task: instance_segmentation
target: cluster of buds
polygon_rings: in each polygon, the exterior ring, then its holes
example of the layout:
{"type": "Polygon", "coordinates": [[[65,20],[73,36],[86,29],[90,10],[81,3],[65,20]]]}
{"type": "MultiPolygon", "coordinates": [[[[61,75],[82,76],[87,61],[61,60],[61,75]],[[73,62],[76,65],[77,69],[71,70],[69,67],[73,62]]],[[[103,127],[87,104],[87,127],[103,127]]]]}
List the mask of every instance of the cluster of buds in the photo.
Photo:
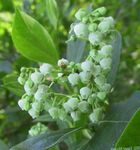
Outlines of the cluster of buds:
{"type": "Polygon", "coordinates": [[[29,131],[29,135],[32,136],[30,137],[35,136],[45,133],[48,129],[45,125],[39,122],[40,123],[35,124],[37,125],[32,126],[30,130],[29,131]]]}
{"type": "MultiPolygon", "coordinates": [[[[107,95],[111,92],[111,85],[107,81],[107,76],[111,69],[112,63],[112,45],[109,44],[111,39],[112,34],[111,34],[114,27],[114,21],[112,17],[103,17],[106,11],[105,7],[100,7],[102,8],[97,9],[92,12],[88,12],[85,10],[81,9],[74,15],[77,19],[77,23],[72,25],[71,32],[72,37],[76,37],[73,39],[79,39],[87,42],[89,48],[89,53],[87,57],[83,62],[79,63],[70,62],[63,58],[58,61],[58,65],[54,67],[49,64],[43,64],[38,68],[21,68],[21,73],[18,79],[19,83],[24,86],[25,93],[19,101],[19,105],[22,110],[28,111],[32,118],[36,118],[42,113],[47,113],[54,119],[59,119],[64,121],[73,122],[80,121],[84,115],[86,117],[85,121],[95,123],[93,124],[98,124],[104,117],[105,110],[108,103],[107,95]]],[[[35,135],[33,132],[31,135],[35,135]]]]}

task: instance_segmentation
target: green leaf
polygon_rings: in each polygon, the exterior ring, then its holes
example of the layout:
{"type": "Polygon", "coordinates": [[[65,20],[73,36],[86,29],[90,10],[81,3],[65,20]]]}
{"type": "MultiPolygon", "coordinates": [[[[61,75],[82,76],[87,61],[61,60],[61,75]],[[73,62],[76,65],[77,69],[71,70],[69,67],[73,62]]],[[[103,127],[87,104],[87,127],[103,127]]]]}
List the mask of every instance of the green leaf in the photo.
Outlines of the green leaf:
{"type": "Polygon", "coordinates": [[[0,150],[9,150],[8,146],[4,144],[4,142],[0,140],[0,150]]]}
{"type": "Polygon", "coordinates": [[[48,133],[48,132],[44,134],[31,138],[30,138],[23,142],[11,148],[10,150],[42,150],[50,148],[54,146],[58,143],[60,142],[68,136],[75,132],[76,132],[82,129],[83,128],[70,128],[72,129],[67,129],[59,131],[56,131],[48,133]]]}
{"type": "MultiPolygon", "coordinates": [[[[123,132],[116,144],[116,148],[122,147],[120,148],[128,147],[135,148],[136,146],[140,146],[140,108],[134,115],[123,132]]],[[[140,147],[139,148],[140,150],[140,147]]]]}
{"type": "Polygon", "coordinates": [[[18,77],[17,73],[14,72],[14,73],[9,74],[4,77],[3,80],[3,87],[7,89],[15,94],[19,96],[23,95],[24,91],[23,92],[23,87],[18,83],[17,78],[18,77]]]}
{"type": "Polygon", "coordinates": [[[29,59],[36,61],[42,62],[46,62],[52,64],[56,64],[56,63],[58,59],[58,54],[52,39],[51,37],[45,28],[35,20],[34,19],[23,12],[17,10],[15,16],[13,24],[12,38],[18,52],[29,59]]]}
{"type": "Polygon", "coordinates": [[[121,51],[122,45],[122,41],[121,34],[117,31],[115,31],[114,34],[114,39],[112,43],[113,48],[112,61],[112,67],[110,72],[108,76],[108,82],[112,85],[114,83],[116,76],[120,60],[121,51]]]}
{"type": "Polygon", "coordinates": [[[48,17],[50,22],[54,27],[56,30],[57,28],[58,20],[59,12],[56,1],[54,0],[45,0],[46,4],[46,8],[48,17]]]}
{"type": "Polygon", "coordinates": [[[112,148],[114,148],[114,146],[117,140],[120,136],[125,128],[127,123],[133,115],[136,110],[140,107],[140,91],[136,92],[126,101],[118,103],[112,104],[106,115],[106,116],[104,123],[103,121],[99,128],[96,129],[96,133],[95,134],[85,149],[86,150],[94,150],[92,149],[99,150],[109,150],[112,148]]]}
{"type": "Polygon", "coordinates": [[[74,41],[69,41],[67,45],[67,54],[66,55],[68,56],[66,56],[69,61],[73,61],[77,63],[80,62],[82,61],[80,60],[82,60],[85,53],[86,42],[78,40],[74,41]]]}

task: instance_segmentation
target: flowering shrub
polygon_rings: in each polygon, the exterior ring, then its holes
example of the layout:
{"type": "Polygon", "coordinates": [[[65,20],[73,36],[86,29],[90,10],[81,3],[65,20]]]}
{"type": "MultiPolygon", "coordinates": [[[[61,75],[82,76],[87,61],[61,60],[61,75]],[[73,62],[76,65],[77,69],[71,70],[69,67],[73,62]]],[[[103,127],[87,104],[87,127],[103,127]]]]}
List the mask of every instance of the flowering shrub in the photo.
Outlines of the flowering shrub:
{"type": "MultiPolygon", "coordinates": [[[[26,14],[17,10],[13,26],[12,38],[18,51],[26,57],[37,62],[41,62],[39,67],[22,67],[17,81],[24,87],[24,93],[18,102],[19,107],[23,110],[28,112],[31,117],[37,120],[43,115],[49,116],[52,120],[57,122],[59,128],[64,125],[69,129],[62,130],[53,132],[49,131],[52,130],[44,124],[39,122],[29,130],[29,135],[33,137],[14,147],[11,149],[18,149],[41,150],[51,148],[56,144],[62,140],[66,143],[69,149],[78,149],[80,150],[85,149],[90,150],[94,148],[96,150],[104,149],[106,145],[105,150],[113,148],[116,141],[119,137],[125,126],[121,124],[117,125],[118,132],[112,139],[111,135],[103,140],[105,134],[109,129],[113,132],[117,122],[126,123],[120,114],[122,110],[127,112],[124,108],[124,104],[112,105],[109,100],[109,95],[113,90],[113,84],[117,70],[120,56],[121,42],[120,34],[115,29],[115,21],[111,16],[107,17],[105,16],[106,10],[105,6],[94,10],[88,9],[79,9],[75,15],[76,21],[71,26],[67,43],[69,48],[72,45],[74,49],[74,55],[82,57],[78,62],[74,59],[69,59],[69,55],[72,55],[73,48],[66,54],[70,54],[65,58],[58,59],[58,53],[51,37],[47,31],[35,20],[26,14]],[[73,138],[67,140],[63,138],[73,133],[74,133],[73,138]],[[101,146],[98,144],[98,140],[101,140],[103,145],[101,146]],[[83,143],[77,144],[79,140],[83,143]],[[81,51],[78,53],[79,46],[81,51]],[[104,123],[111,123],[114,125],[108,124],[110,125],[104,123]],[[77,50],[76,47],[77,42],[78,43],[77,50]],[[105,142],[109,139],[109,143],[105,142]]],[[[128,115],[128,119],[130,119],[133,112],[128,115]]],[[[53,5],[57,5],[54,2],[53,5]]]]}

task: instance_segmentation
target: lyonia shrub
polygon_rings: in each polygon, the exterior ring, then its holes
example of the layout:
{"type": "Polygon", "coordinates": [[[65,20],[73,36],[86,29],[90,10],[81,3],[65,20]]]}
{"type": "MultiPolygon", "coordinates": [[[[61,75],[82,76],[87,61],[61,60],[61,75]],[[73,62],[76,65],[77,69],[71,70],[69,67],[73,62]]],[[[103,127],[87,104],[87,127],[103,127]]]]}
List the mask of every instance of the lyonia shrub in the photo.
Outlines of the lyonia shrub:
{"type": "MultiPolygon", "coordinates": [[[[18,102],[19,107],[23,110],[28,112],[29,114],[37,123],[30,128],[29,133],[29,138],[23,142],[13,147],[11,150],[15,150],[19,149],[26,150],[43,150],[48,149],[53,150],[57,150],[60,148],[56,144],[63,141],[62,145],[68,147],[64,149],[77,150],[109,150],[115,147],[128,147],[129,145],[121,145],[123,137],[119,138],[125,127],[128,121],[139,107],[138,97],[140,97],[140,92],[136,93],[127,101],[123,103],[113,104],[109,99],[109,95],[113,90],[113,84],[116,74],[121,52],[121,36],[115,29],[115,20],[110,16],[105,16],[107,8],[103,7],[93,10],[89,7],[88,9],[79,9],[75,15],[76,21],[70,26],[69,37],[67,41],[66,40],[67,46],[66,58],[58,59],[58,52],[52,39],[46,29],[35,20],[23,12],[17,10],[14,21],[12,35],[13,41],[17,49],[21,54],[30,59],[39,62],[39,67],[21,67],[18,79],[19,84],[21,84],[24,90],[24,93],[18,102]],[[60,130],[56,131],[52,131],[52,126],[55,125],[51,122],[56,122],[56,126],[60,130]]],[[[54,0],[48,0],[49,6],[51,11],[50,15],[55,16],[56,9],[57,6],[54,0]]]]}
{"type": "MultiPolygon", "coordinates": [[[[28,112],[32,117],[33,119],[39,117],[41,114],[43,112],[49,113],[53,119],[59,119],[68,122],[68,124],[71,124],[71,127],[75,127],[75,122],[82,120],[84,115],[85,118],[82,122],[82,124],[94,123],[99,125],[102,120],[104,119],[106,108],[109,104],[108,99],[108,95],[111,90],[111,85],[107,81],[107,76],[110,71],[112,62],[112,47],[111,42],[113,37],[112,32],[114,29],[114,21],[112,17],[105,17],[106,9],[102,7],[90,12],[80,9],[75,15],[77,22],[72,24],[70,32],[70,40],[80,39],[88,42],[87,46],[89,51],[87,52],[89,53],[84,60],[80,63],[70,62],[66,59],[63,58],[58,61],[57,67],[47,63],[42,64],[39,68],[26,68],[22,67],[20,75],[18,79],[19,83],[24,86],[25,94],[21,98],[18,103],[22,110],[28,111],[28,112]]],[[[35,135],[37,134],[32,134],[33,129],[38,131],[39,126],[37,124],[36,128],[32,128],[30,132],[29,130],[30,135],[35,135]]],[[[39,131],[38,134],[42,133],[42,130],[39,131]]]]}

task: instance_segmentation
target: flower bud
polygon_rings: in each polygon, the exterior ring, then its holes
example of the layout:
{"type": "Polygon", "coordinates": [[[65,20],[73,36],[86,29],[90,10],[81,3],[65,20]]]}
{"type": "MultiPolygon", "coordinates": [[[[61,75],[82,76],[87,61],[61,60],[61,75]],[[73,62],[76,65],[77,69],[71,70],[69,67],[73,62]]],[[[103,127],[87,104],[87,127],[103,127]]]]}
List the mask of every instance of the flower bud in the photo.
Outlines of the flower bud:
{"type": "Polygon", "coordinates": [[[66,66],[69,64],[68,60],[67,60],[63,58],[59,60],[58,61],[58,66],[62,68],[68,67],[66,66]]]}
{"type": "Polygon", "coordinates": [[[87,13],[84,9],[79,9],[76,13],[75,15],[76,19],[82,21],[83,17],[85,17],[87,13]]]}
{"type": "Polygon", "coordinates": [[[79,83],[79,79],[80,79],[78,74],[76,73],[72,73],[68,76],[68,80],[72,86],[74,86],[78,84],[79,83]]]}
{"type": "Polygon", "coordinates": [[[105,7],[101,7],[99,8],[95,10],[94,10],[92,14],[96,16],[105,15],[106,11],[107,11],[105,7]]]}
{"type": "Polygon", "coordinates": [[[80,94],[83,100],[84,99],[88,99],[89,95],[90,96],[92,92],[92,90],[87,87],[84,87],[80,89],[80,94]]]}
{"type": "Polygon", "coordinates": [[[100,90],[107,93],[111,90],[111,85],[107,83],[105,83],[101,88],[100,86],[100,90]]]}
{"type": "Polygon", "coordinates": [[[38,111],[38,112],[42,111],[42,103],[40,102],[36,101],[34,102],[33,102],[31,106],[33,110],[38,111]]]}
{"type": "Polygon", "coordinates": [[[22,85],[24,85],[26,81],[26,79],[20,76],[18,78],[18,82],[22,85]]]}
{"type": "Polygon", "coordinates": [[[77,37],[87,37],[88,33],[88,26],[86,24],[82,23],[79,23],[74,26],[74,31],[77,37]]]}
{"type": "Polygon", "coordinates": [[[86,101],[82,101],[78,104],[78,108],[81,112],[85,113],[89,112],[90,108],[88,102],[86,101]]]}
{"type": "Polygon", "coordinates": [[[66,111],[66,112],[70,112],[76,109],[78,105],[79,100],[76,98],[70,98],[67,102],[63,104],[63,106],[66,111]]]}
{"type": "Polygon", "coordinates": [[[57,119],[59,116],[59,109],[55,107],[51,107],[53,108],[50,108],[48,112],[49,112],[50,116],[54,119],[57,119]]]}
{"type": "Polygon", "coordinates": [[[82,83],[89,83],[89,82],[91,78],[91,74],[92,73],[88,72],[83,71],[82,73],[81,71],[79,75],[82,83]]]}
{"type": "Polygon", "coordinates": [[[18,101],[18,104],[21,109],[27,111],[30,109],[30,104],[28,100],[29,99],[22,99],[18,101]]]}
{"type": "Polygon", "coordinates": [[[37,90],[34,96],[36,100],[40,100],[43,99],[47,96],[49,88],[47,85],[43,84],[42,84],[40,85],[39,85],[37,90]]]}
{"type": "Polygon", "coordinates": [[[95,77],[101,73],[101,69],[100,65],[95,65],[92,72],[94,76],[95,77]]]}
{"type": "Polygon", "coordinates": [[[112,46],[110,45],[106,45],[102,47],[100,51],[101,54],[105,57],[109,57],[110,56],[111,58],[112,54],[112,46]]]}
{"type": "Polygon", "coordinates": [[[33,95],[35,92],[37,88],[37,87],[33,82],[33,81],[29,79],[25,82],[24,89],[28,95],[33,95]]]}
{"type": "Polygon", "coordinates": [[[94,109],[93,113],[90,114],[89,117],[92,122],[93,123],[97,124],[98,122],[102,120],[104,116],[102,108],[98,108],[94,109]]]}
{"type": "Polygon", "coordinates": [[[114,27],[114,21],[112,17],[106,17],[104,20],[99,23],[98,28],[102,33],[108,32],[110,29],[114,27]]]}
{"type": "Polygon", "coordinates": [[[112,59],[110,58],[105,58],[100,61],[100,66],[104,69],[111,69],[112,59]]]}
{"type": "Polygon", "coordinates": [[[52,72],[53,68],[53,66],[47,63],[45,63],[41,65],[39,69],[42,74],[45,75],[50,74],[52,72]]]}
{"type": "Polygon", "coordinates": [[[105,76],[101,75],[96,77],[95,78],[94,80],[97,85],[101,87],[102,86],[103,86],[106,81],[105,76]]]}
{"type": "Polygon", "coordinates": [[[89,24],[88,28],[89,32],[95,32],[97,29],[97,24],[95,23],[91,23],[93,24],[89,24]]]}
{"type": "Polygon", "coordinates": [[[102,34],[99,32],[98,31],[90,33],[88,38],[90,43],[93,45],[97,45],[101,42],[102,38],[102,34]]]}
{"type": "Polygon", "coordinates": [[[41,83],[42,79],[43,81],[44,75],[42,73],[38,72],[35,72],[31,74],[31,80],[36,84],[41,83]]]}
{"type": "Polygon", "coordinates": [[[32,108],[28,111],[28,112],[30,116],[34,119],[38,117],[39,117],[40,112],[39,111],[32,108]]]}
{"type": "Polygon", "coordinates": [[[90,61],[87,60],[81,63],[81,69],[84,71],[92,71],[93,69],[93,63],[90,61]]]}
{"type": "Polygon", "coordinates": [[[97,95],[95,94],[91,94],[93,95],[90,95],[88,99],[88,103],[92,105],[95,101],[97,97],[97,95]]]}
{"type": "Polygon", "coordinates": [[[29,131],[29,135],[31,136],[35,136],[45,133],[48,129],[46,126],[41,123],[37,123],[36,125],[32,126],[32,127],[29,131]]]}
{"type": "Polygon", "coordinates": [[[78,111],[73,111],[75,112],[71,112],[71,116],[74,122],[78,121],[79,120],[80,120],[81,113],[78,111]]]}
{"type": "Polygon", "coordinates": [[[106,92],[98,92],[97,95],[98,98],[102,100],[104,100],[106,96],[106,92]]]}

